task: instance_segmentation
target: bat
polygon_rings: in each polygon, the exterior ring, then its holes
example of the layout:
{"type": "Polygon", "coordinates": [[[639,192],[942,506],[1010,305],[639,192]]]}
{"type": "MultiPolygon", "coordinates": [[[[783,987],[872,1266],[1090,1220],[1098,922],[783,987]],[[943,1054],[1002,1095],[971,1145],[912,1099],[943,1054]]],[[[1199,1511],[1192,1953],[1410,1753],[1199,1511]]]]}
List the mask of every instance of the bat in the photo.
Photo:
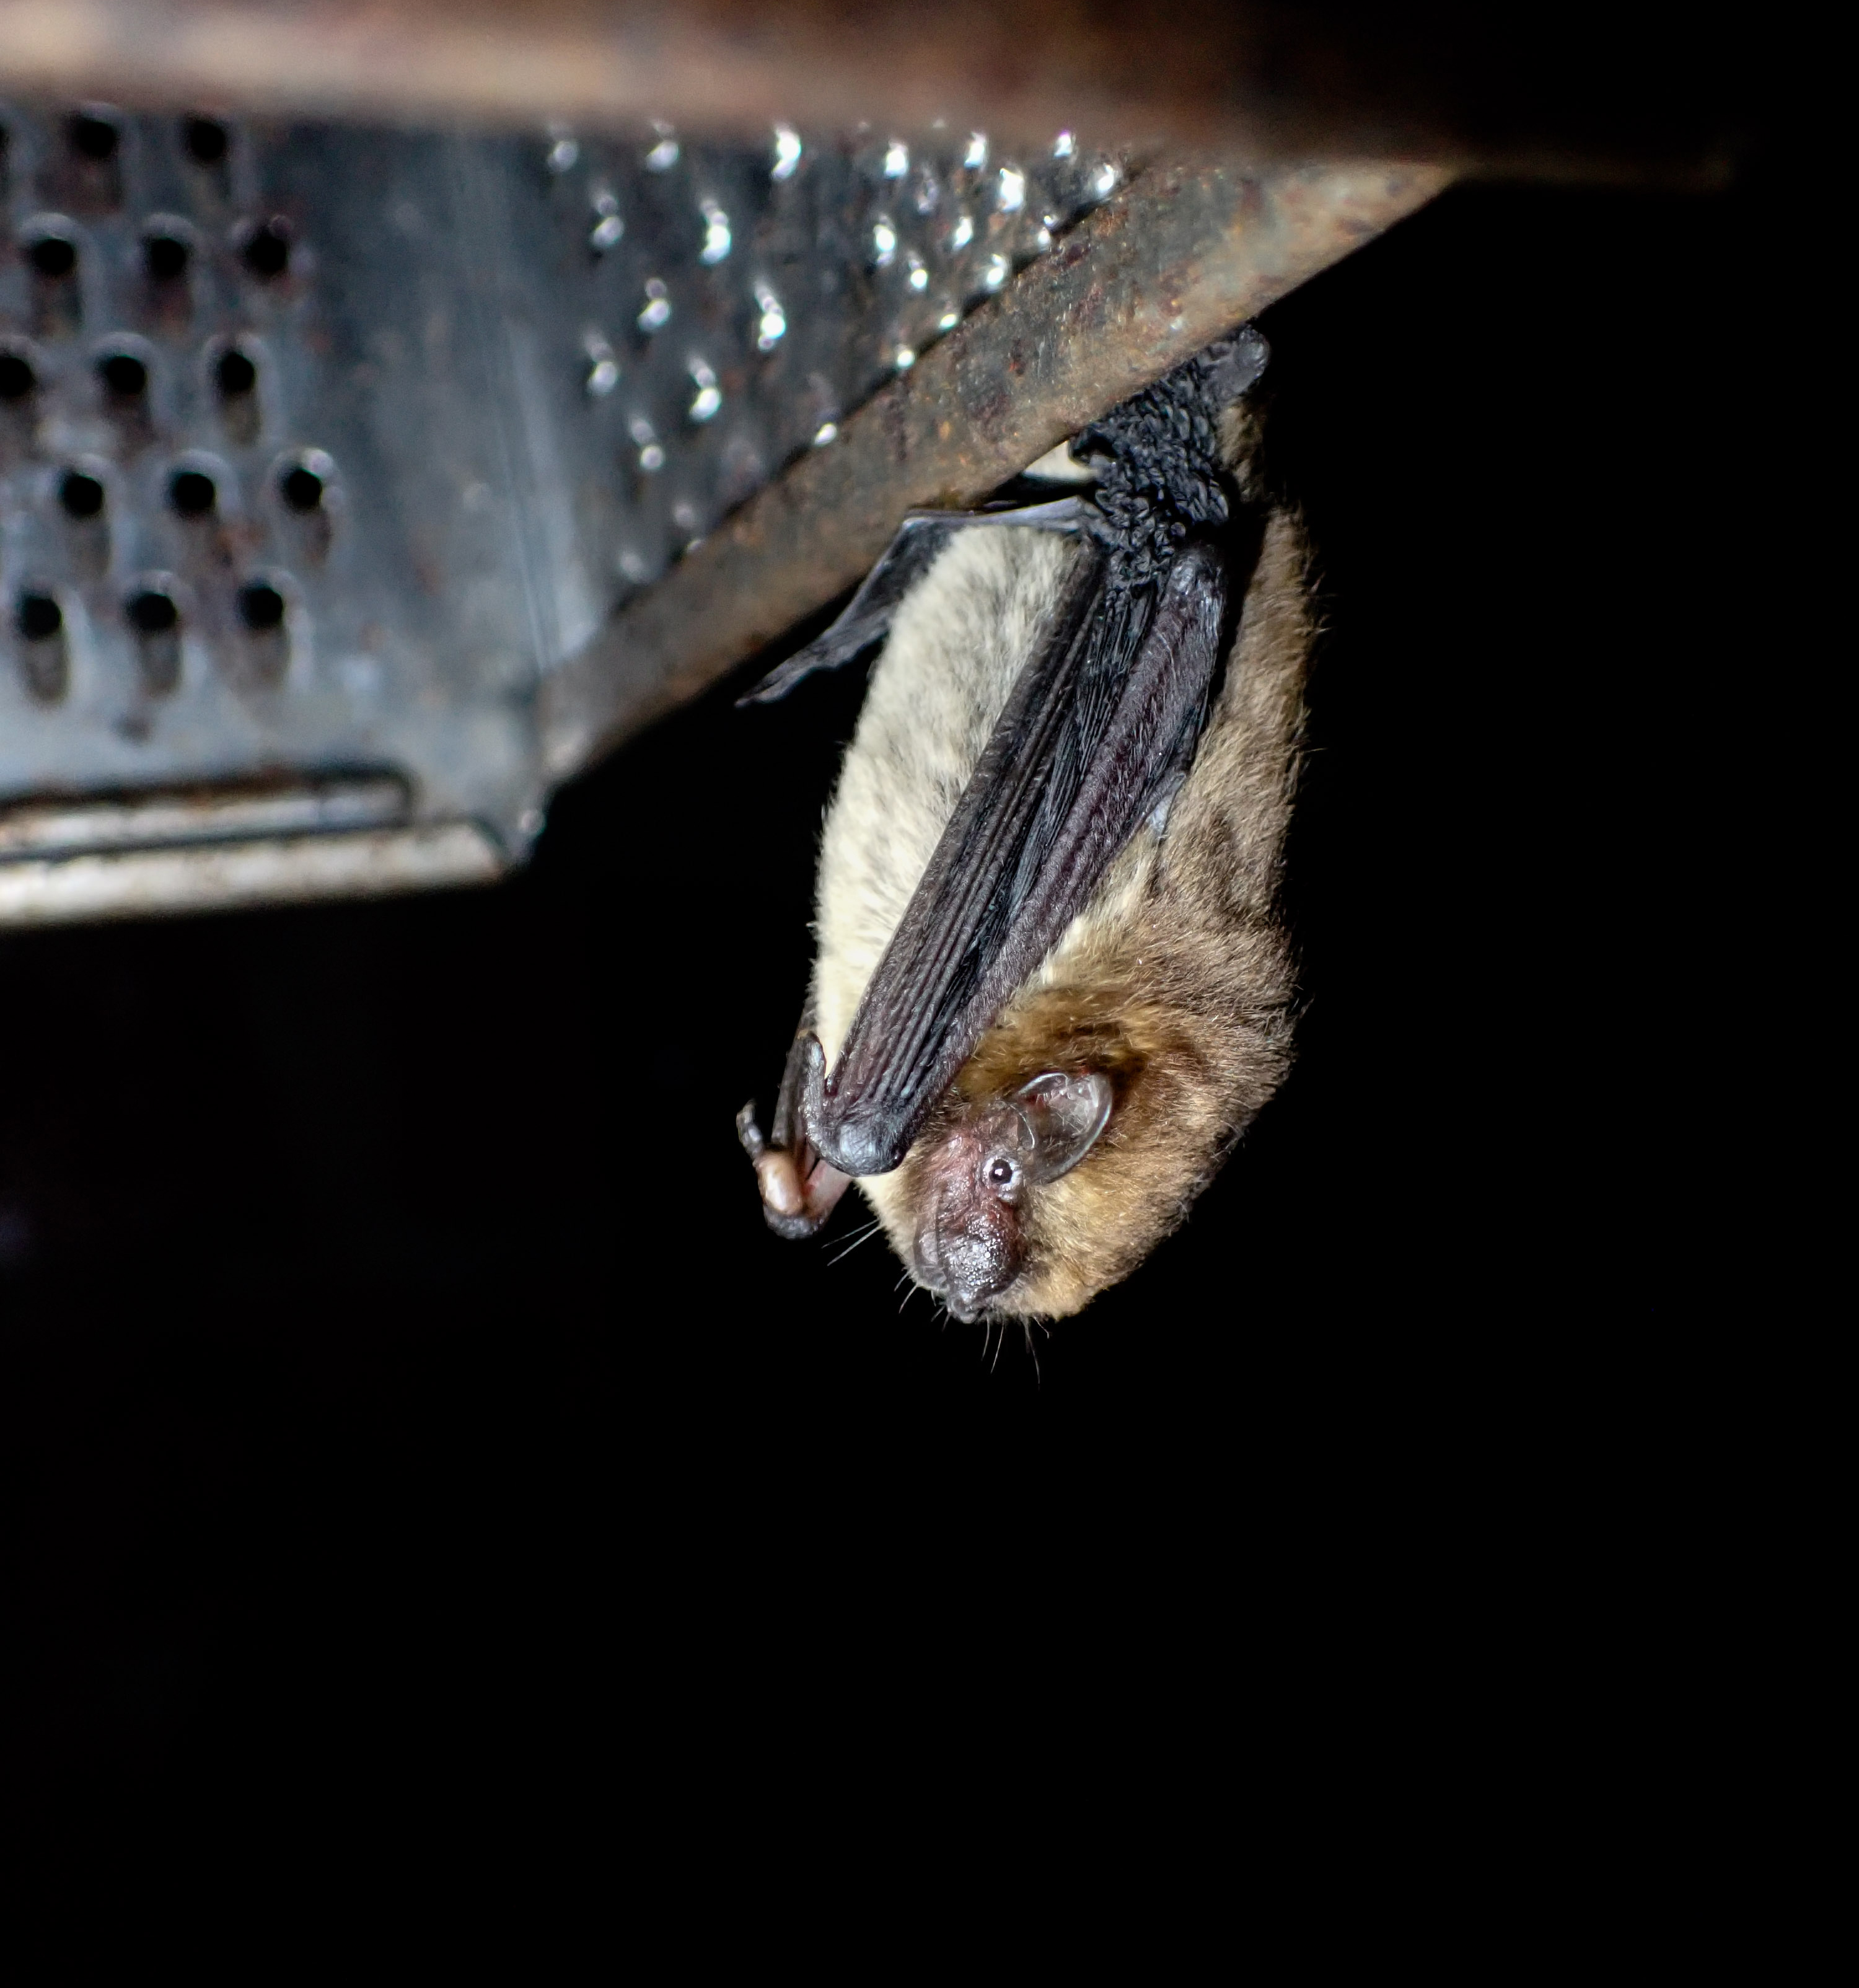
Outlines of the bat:
{"type": "Polygon", "coordinates": [[[1259,444],[1266,340],[1246,326],[1114,408],[1070,444],[1070,462],[1090,487],[972,512],[914,512],[837,620],[742,700],[767,702],[883,644],[825,826],[816,888],[817,958],[768,1134],[749,1104],[736,1119],[772,1229],[788,1238],[814,1234],[855,1180],[912,1276],[962,1320],[1062,1318],[1127,1275],[1176,1225],[1290,1067],[1296,966],[1279,902],[1283,848],[1298,769],[1304,677],[1315,627],[1301,522],[1267,487],[1259,444]]]}

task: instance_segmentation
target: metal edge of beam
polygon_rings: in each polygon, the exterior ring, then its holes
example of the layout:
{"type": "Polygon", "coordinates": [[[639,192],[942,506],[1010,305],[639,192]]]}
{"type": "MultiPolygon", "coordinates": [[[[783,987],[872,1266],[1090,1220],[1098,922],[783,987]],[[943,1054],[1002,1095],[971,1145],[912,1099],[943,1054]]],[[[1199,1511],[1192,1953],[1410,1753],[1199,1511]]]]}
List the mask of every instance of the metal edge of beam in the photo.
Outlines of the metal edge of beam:
{"type": "Polygon", "coordinates": [[[365,898],[495,881],[509,866],[492,838],[475,823],[453,823],[128,850],[81,852],[0,862],[0,930],[171,914],[252,908],[331,898],[365,898]]]}
{"type": "Polygon", "coordinates": [[[906,128],[971,119],[998,137],[1035,142],[1068,125],[1103,144],[1153,133],[1174,143],[1246,151],[1255,161],[1319,157],[1424,157],[1531,176],[1616,178],[1719,171],[1755,99],[1753,65],[1737,40],[1608,27],[1603,63],[1578,21],[1552,36],[1487,8],[1404,14],[1265,0],[1108,8],[1093,0],[949,0],[931,10],[903,0],[0,0],[0,89],[265,114],[536,127],[556,117],[616,130],[662,117],[689,130],[750,136],[778,119],[843,130],[867,117],[906,128]]]}
{"type": "Polygon", "coordinates": [[[1193,141],[1255,144],[1267,154],[1333,142],[1347,130],[1398,132],[1418,149],[1438,140],[1425,117],[1291,102],[1262,79],[1303,68],[1305,41],[1257,5],[1191,20],[1105,16],[1083,0],[1035,0],[1004,8],[989,0],[962,0],[932,13],[891,0],[0,0],[0,84],[9,90],[164,104],[239,105],[249,112],[530,126],[562,117],[599,127],[668,117],[684,129],[749,134],[782,118],[842,127],[871,114],[908,123],[972,115],[999,132],[1049,137],[1059,122],[1163,131],[1193,141]]]}
{"type": "Polygon", "coordinates": [[[540,735],[550,779],[563,781],[722,676],[859,580],[882,552],[906,509],[972,505],[1112,406],[1433,198],[1453,175],[1431,164],[1365,161],[1249,171],[1232,162],[1204,160],[1154,164],[851,417],[833,444],[800,458],[617,616],[593,644],[545,679],[539,697],[540,735]]]}

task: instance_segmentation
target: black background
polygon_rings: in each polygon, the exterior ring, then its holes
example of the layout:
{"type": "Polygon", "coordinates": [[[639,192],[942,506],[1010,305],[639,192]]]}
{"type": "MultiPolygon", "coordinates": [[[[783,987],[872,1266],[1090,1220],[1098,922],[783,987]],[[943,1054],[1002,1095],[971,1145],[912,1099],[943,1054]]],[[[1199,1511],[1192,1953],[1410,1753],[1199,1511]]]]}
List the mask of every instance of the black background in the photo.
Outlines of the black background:
{"type": "Polygon", "coordinates": [[[779,1726],[787,1658],[827,1680],[886,1675],[918,1648],[1024,1702],[1135,1623],[1215,1671],[1262,1641],[1321,1667],[1401,1640],[1442,1592],[1490,1601],[1493,1645],[1523,1634],[1532,1604],[1497,1588],[1614,1485],[1623,1598],[1671,1576],[1659,1459],[1723,1350],[1724,1243],[1688,1212],[1730,1114],[1763,914],[1743,823],[1777,573],[1772,333],[1729,303],[1773,243],[1779,201],[1755,171],[1717,193],[1486,187],[1458,191],[1274,309],[1276,453],[1320,552],[1327,623],[1290,874],[1308,1009],[1297,1070],[1188,1223],[1131,1283],[1028,1347],[941,1320],[874,1239],[839,1259],[859,1219],[850,1196],[821,1244],[770,1239],[730,1121],[746,1096],[770,1099],[804,983],[813,840],[861,685],[816,684],[773,711],[736,713],[725,685],[560,796],[532,870],[494,892],[11,936],[0,942],[0,1422],[15,1740],[9,1784],[127,1793],[343,1775],[366,1792],[422,1760],[556,1753],[603,1773],[686,1685],[722,1718],[779,1726]]]}

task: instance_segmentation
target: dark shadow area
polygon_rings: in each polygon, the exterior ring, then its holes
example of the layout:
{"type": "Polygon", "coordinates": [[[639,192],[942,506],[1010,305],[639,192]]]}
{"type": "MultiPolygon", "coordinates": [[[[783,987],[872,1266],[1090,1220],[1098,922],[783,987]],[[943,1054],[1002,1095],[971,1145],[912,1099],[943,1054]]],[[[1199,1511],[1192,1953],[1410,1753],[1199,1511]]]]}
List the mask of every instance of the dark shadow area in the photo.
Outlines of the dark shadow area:
{"type": "Polygon", "coordinates": [[[936,1318],[847,1202],[819,1245],[769,1237],[731,1121],[745,1097],[770,1102],[805,984],[814,839],[862,684],[815,681],[773,709],[735,712],[736,681],[660,726],[559,798],[532,870],[487,894],[11,936],[0,943],[0,1431],[8,1588],[25,1606],[6,1692],[25,1744],[5,1778],[116,1791],[347,1773],[363,1790],[426,1761],[561,1751],[597,1774],[625,1746],[646,1673],[712,1698],[718,1719],[781,1723],[784,1665],[873,1683],[908,1648],[973,1672],[962,1626],[1064,1617],[1066,1649],[1016,1643],[1016,1673],[1093,1663],[1093,1640],[1144,1623],[1198,1675],[1252,1658],[1318,1675],[1490,1580],[1494,1637],[1522,1632],[1505,1568],[1561,1581],[1553,1542],[1607,1483],[1632,1483],[1715,1361],[1722,1259],[1688,1211],[1725,1104],[1696,1080],[1723,991],[1712,911],[1757,895],[1747,838],[1712,830],[1748,712],[1730,693],[1761,655],[1776,417],[1746,386],[1780,361],[1760,320],[1723,328],[1724,272],[1756,267],[1773,216],[1759,181],[1709,197],[1483,188],[1454,194],[1274,310],[1276,454],[1320,552],[1327,618],[1291,875],[1309,1008],[1298,1070],[1188,1224],[1130,1283],[1028,1349],[936,1318]]]}

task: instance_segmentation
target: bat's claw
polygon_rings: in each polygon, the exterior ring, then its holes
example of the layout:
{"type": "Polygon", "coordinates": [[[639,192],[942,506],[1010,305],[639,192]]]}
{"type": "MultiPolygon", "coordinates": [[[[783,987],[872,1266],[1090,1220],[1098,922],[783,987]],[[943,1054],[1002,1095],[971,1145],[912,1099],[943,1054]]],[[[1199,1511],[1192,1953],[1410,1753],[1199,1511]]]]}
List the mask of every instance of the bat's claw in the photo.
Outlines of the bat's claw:
{"type": "Polygon", "coordinates": [[[757,1124],[752,1101],[736,1114],[735,1124],[739,1141],[754,1165],[768,1227],[785,1239],[801,1239],[817,1232],[828,1219],[847,1184],[847,1177],[819,1159],[804,1143],[798,1152],[770,1145],[757,1124]]]}

